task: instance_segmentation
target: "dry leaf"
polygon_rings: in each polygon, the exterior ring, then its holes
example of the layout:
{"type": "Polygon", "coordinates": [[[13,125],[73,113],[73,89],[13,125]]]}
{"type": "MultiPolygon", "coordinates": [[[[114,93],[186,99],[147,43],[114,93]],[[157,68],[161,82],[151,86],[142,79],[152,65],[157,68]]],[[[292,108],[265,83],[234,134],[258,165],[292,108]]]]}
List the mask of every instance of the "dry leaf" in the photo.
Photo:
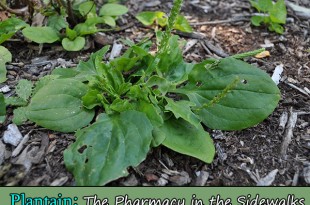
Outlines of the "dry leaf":
{"type": "Polygon", "coordinates": [[[270,56],[270,52],[268,51],[264,51],[260,53],[256,55],[255,54],[255,58],[261,59],[262,58],[269,57],[270,56]]]}

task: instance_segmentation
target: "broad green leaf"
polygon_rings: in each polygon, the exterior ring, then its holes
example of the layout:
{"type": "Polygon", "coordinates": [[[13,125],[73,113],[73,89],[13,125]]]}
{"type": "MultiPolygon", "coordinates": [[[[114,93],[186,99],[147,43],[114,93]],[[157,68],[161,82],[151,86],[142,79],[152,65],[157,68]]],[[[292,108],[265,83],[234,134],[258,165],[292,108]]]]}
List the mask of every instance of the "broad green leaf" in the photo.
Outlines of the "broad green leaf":
{"type": "Polygon", "coordinates": [[[175,29],[180,31],[189,33],[193,32],[193,30],[189,23],[185,17],[181,15],[178,15],[178,16],[175,23],[174,28],[175,29]]]}
{"type": "Polygon", "coordinates": [[[16,87],[16,92],[17,96],[21,98],[22,100],[27,102],[27,101],[31,95],[32,93],[32,89],[33,85],[32,82],[24,79],[23,79],[19,81],[16,87]]]}
{"type": "Polygon", "coordinates": [[[148,118],[154,127],[158,127],[162,125],[164,121],[163,120],[162,113],[161,109],[155,106],[151,103],[144,100],[139,100],[136,104],[136,109],[141,112],[145,113],[148,118]]]}
{"type": "Polygon", "coordinates": [[[65,50],[70,51],[78,51],[83,49],[85,45],[85,41],[86,42],[84,37],[79,36],[74,39],[75,40],[71,40],[68,38],[64,38],[62,41],[62,45],[65,50]]]}
{"type": "Polygon", "coordinates": [[[0,46],[0,62],[7,63],[12,61],[12,55],[10,51],[6,48],[2,46],[0,46]]]}
{"type": "Polygon", "coordinates": [[[95,66],[95,62],[96,58],[102,59],[107,52],[109,50],[110,46],[106,46],[92,54],[91,55],[89,60],[85,62],[84,61],[80,61],[76,69],[76,70],[81,73],[77,75],[76,78],[79,78],[83,80],[84,81],[86,81],[89,76],[97,76],[98,74],[95,66]]]}
{"type": "Polygon", "coordinates": [[[15,109],[14,108],[13,115],[14,113],[13,118],[12,122],[16,124],[16,125],[20,125],[26,121],[27,121],[27,115],[26,117],[27,109],[26,107],[19,107],[15,109]]]}
{"type": "Polygon", "coordinates": [[[102,93],[100,93],[100,91],[93,89],[89,90],[88,91],[82,98],[83,102],[83,104],[87,109],[92,109],[97,106],[100,106],[101,104],[101,102],[99,98],[98,99],[98,95],[102,95],[102,93]]]}
{"type": "Polygon", "coordinates": [[[64,153],[64,159],[66,166],[71,173],[72,171],[78,186],[100,186],[120,177],[127,175],[127,166],[136,166],[144,160],[150,148],[150,144],[152,139],[152,126],[145,114],[135,111],[127,111],[120,114],[112,115],[101,114],[95,123],[88,127],[78,131],[76,134],[76,140],[64,153]]]}
{"type": "Polygon", "coordinates": [[[100,57],[96,57],[95,60],[95,66],[96,72],[99,77],[100,81],[102,82],[102,86],[106,88],[105,90],[109,90],[113,97],[118,97],[122,95],[129,90],[131,84],[129,83],[125,83],[124,77],[120,71],[113,68],[110,64],[106,64],[102,62],[102,58],[100,57]]]}
{"type": "Polygon", "coordinates": [[[138,97],[140,98],[136,103],[135,109],[138,111],[145,113],[148,118],[152,124],[154,129],[152,130],[153,138],[151,144],[152,147],[156,147],[160,145],[161,145],[165,138],[165,135],[162,134],[160,129],[159,129],[163,124],[164,123],[163,114],[162,110],[157,106],[146,100],[148,100],[146,95],[146,97],[138,97]]]}
{"type": "Polygon", "coordinates": [[[114,59],[109,63],[114,67],[114,68],[120,71],[128,71],[132,69],[133,67],[137,62],[140,58],[138,57],[126,58],[128,57],[119,57],[114,59]]]}
{"type": "Polygon", "coordinates": [[[116,22],[114,18],[110,16],[105,16],[101,17],[105,24],[110,25],[108,26],[115,27],[116,26],[116,22]]]}
{"type": "Polygon", "coordinates": [[[258,0],[259,10],[257,11],[267,12],[271,9],[273,5],[272,0],[258,0]]]}
{"type": "Polygon", "coordinates": [[[39,81],[37,81],[34,88],[33,89],[33,95],[35,94],[42,88],[52,81],[59,78],[59,76],[57,75],[47,75],[39,79],[39,81]]]}
{"type": "MultiPolygon", "coordinates": [[[[137,15],[136,16],[136,17],[143,25],[148,26],[152,25],[156,20],[164,18],[167,19],[165,18],[165,14],[164,12],[156,11],[157,12],[149,11],[144,11],[146,12],[141,12],[137,15]]],[[[165,26],[166,24],[162,25],[160,26],[165,26]]]]}
{"type": "Polygon", "coordinates": [[[3,21],[0,21],[0,35],[4,34],[5,33],[15,32],[23,28],[28,26],[28,24],[22,20],[15,17],[11,17],[3,21]]]}
{"type": "Polygon", "coordinates": [[[3,21],[0,21],[0,44],[11,38],[17,31],[25,27],[30,26],[22,20],[14,17],[11,17],[3,21]]]}
{"type": "Polygon", "coordinates": [[[68,27],[66,27],[66,35],[68,39],[69,37],[69,40],[73,41],[77,36],[77,32],[76,31],[71,29],[68,27]]]}
{"type": "Polygon", "coordinates": [[[90,14],[91,15],[95,15],[96,13],[96,6],[94,2],[92,1],[88,1],[81,3],[79,6],[79,11],[82,16],[85,16],[90,14]]]}
{"type": "Polygon", "coordinates": [[[94,116],[94,110],[85,110],[83,107],[81,98],[86,94],[87,90],[87,86],[80,82],[76,80],[68,78],[70,79],[57,79],[51,80],[44,86],[39,89],[33,96],[28,106],[26,115],[28,119],[38,124],[39,125],[49,129],[64,132],[72,132],[85,126],[88,125],[94,116]]]}
{"type": "Polygon", "coordinates": [[[52,72],[51,74],[54,75],[60,76],[57,78],[73,78],[81,72],[76,71],[75,69],[65,68],[55,68],[52,72]]]}
{"type": "Polygon", "coordinates": [[[5,63],[12,61],[12,55],[9,50],[2,46],[0,46],[0,83],[1,83],[5,82],[7,78],[6,77],[7,72],[5,63]]]}
{"type": "Polygon", "coordinates": [[[122,99],[118,98],[113,101],[109,107],[112,110],[120,113],[123,112],[127,111],[128,110],[132,110],[134,109],[134,105],[131,103],[130,103],[128,99],[122,99]]]}
{"type": "Polygon", "coordinates": [[[0,123],[3,123],[5,119],[6,115],[6,105],[5,101],[4,96],[1,92],[0,95],[0,123]]]}
{"type": "Polygon", "coordinates": [[[7,33],[4,33],[0,35],[0,44],[1,44],[12,37],[15,33],[16,32],[11,32],[7,33]]]}
{"type": "Polygon", "coordinates": [[[262,16],[252,16],[251,19],[251,23],[255,26],[260,26],[260,24],[264,21],[264,17],[262,16]]]}
{"type": "Polygon", "coordinates": [[[284,28],[279,24],[277,23],[273,23],[271,22],[268,28],[270,31],[274,31],[279,34],[282,34],[284,32],[284,28]]]}
{"type": "Polygon", "coordinates": [[[164,97],[170,88],[174,86],[168,81],[164,78],[160,77],[156,75],[151,76],[153,77],[148,78],[150,79],[146,82],[146,86],[147,86],[153,89],[153,93],[154,92],[157,90],[159,91],[158,95],[163,95],[164,97]]]}
{"type": "Polygon", "coordinates": [[[270,18],[273,23],[277,23],[284,24],[286,23],[286,19],[287,13],[286,6],[284,0],[279,0],[271,7],[272,9],[270,11],[270,18]]]}
{"type": "Polygon", "coordinates": [[[176,68],[179,64],[183,62],[182,52],[181,51],[179,47],[178,38],[178,36],[172,36],[169,41],[169,47],[172,49],[169,49],[160,56],[160,60],[158,64],[158,68],[161,72],[165,73],[176,68]]]}
{"type": "Polygon", "coordinates": [[[80,36],[88,35],[96,33],[98,30],[96,26],[96,24],[91,24],[83,23],[79,23],[81,24],[77,24],[74,28],[74,29],[78,34],[80,36]]]}
{"type": "Polygon", "coordinates": [[[25,106],[29,103],[26,101],[25,101],[19,97],[8,97],[6,98],[5,99],[5,103],[8,107],[8,105],[15,106],[25,106]]]}
{"type": "Polygon", "coordinates": [[[104,4],[99,11],[99,15],[102,16],[119,16],[124,14],[128,12],[128,10],[125,6],[117,4],[107,3],[108,4],[104,4]]]}
{"type": "Polygon", "coordinates": [[[178,36],[172,36],[169,41],[169,47],[174,49],[169,49],[160,56],[160,60],[158,64],[158,68],[163,74],[166,79],[167,80],[173,83],[178,84],[182,83],[187,80],[189,74],[193,67],[193,64],[184,62],[182,55],[182,53],[179,47],[178,38],[178,36]]]}
{"type": "Polygon", "coordinates": [[[188,101],[183,100],[177,101],[175,101],[169,98],[165,98],[167,102],[167,104],[165,107],[165,109],[171,111],[174,115],[176,119],[177,119],[181,118],[198,128],[202,125],[200,125],[200,120],[198,116],[192,112],[191,108],[195,106],[195,103],[188,101]]]}
{"type": "Polygon", "coordinates": [[[67,27],[68,25],[68,24],[65,19],[66,18],[60,15],[55,15],[57,14],[53,15],[52,15],[48,17],[48,21],[47,26],[52,28],[56,30],[56,31],[60,31],[62,29],[67,27]]]}
{"type": "Polygon", "coordinates": [[[188,96],[189,100],[195,103],[197,107],[193,108],[194,112],[199,115],[202,122],[212,129],[233,130],[243,129],[257,124],[266,118],[273,112],[280,98],[280,94],[279,90],[275,84],[265,72],[246,63],[232,58],[227,58],[219,61],[218,65],[205,68],[204,64],[199,64],[191,71],[189,78],[189,82],[184,88],[176,89],[175,92],[183,93],[188,96]]]}
{"type": "Polygon", "coordinates": [[[22,32],[25,37],[37,43],[52,43],[60,40],[59,35],[59,33],[54,29],[50,27],[28,27],[24,29],[23,28],[22,32]]]}
{"type": "Polygon", "coordinates": [[[202,126],[200,126],[197,128],[182,119],[178,119],[171,118],[165,122],[161,128],[161,133],[166,135],[164,142],[163,140],[163,145],[177,152],[197,158],[207,163],[211,163],[213,159],[215,154],[215,150],[213,142],[208,133],[204,130],[202,126]]]}
{"type": "Polygon", "coordinates": [[[260,11],[260,7],[257,0],[250,0],[251,6],[255,8],[259,11],[260,11]]]}

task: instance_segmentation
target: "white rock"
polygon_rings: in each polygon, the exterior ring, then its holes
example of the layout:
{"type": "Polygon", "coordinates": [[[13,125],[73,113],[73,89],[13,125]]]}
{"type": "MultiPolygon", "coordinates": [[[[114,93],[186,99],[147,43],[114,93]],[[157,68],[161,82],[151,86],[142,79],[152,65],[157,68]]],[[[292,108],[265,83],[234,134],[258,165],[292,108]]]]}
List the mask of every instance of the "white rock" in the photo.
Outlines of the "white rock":
{"type": "Polygon", "coordinates": [[[115,57],[119,56],[123,47],[123,45],[121,44],[114,43],[112,49],[109,59],[109,60],[113,60],[115,57]]]}
{"type": "Polygon", "coordinates": [[[281,64],[277,66],[276,67],[272,76],[272,80],[278,85],[280,81],[282,72],[283,72],[283,64],[281,64]]]}
{"type": "Polygon", "coordinates": [[[18,128],[15,124],[10,124],[7,129],[4,133],[3,137],[3,141],[8,144],[10,144],[16,146],[19,144],[23,137],[18,128]]]}
{"type": "Polygon", "coordinates": [[[0,91],[2,93],[6,93],[10,91],[11,91],[8,85],[6,85],[2,87],[1,86],[0,91]]]}

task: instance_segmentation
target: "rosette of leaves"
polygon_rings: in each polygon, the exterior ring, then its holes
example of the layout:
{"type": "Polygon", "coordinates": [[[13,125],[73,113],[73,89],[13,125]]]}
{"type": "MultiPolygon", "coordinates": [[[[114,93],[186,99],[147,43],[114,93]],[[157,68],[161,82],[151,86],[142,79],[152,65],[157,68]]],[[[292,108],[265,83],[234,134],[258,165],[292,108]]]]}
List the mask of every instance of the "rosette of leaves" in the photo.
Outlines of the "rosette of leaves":
{"type": "Polygon", "coordinates": [[[262,14],[256,15],[251,17],[251,23],[255,26],[261,26],[259,25],[264,24],[268,25],[268,29],[271,31],[275,31],[277,33],[281,34],[285,31],[281,24],[285,24],[286,23],[286,19],[287,13],[285,2],[284,0],[279,0],[275,3],[274,4],[272,0],[250,0],[251,5],[258,11],[262,14]]]}
{"type": "Polygon", "coordinates": [[[78,185],[103,185],[113,180],[126,175],[128,166],[136,166],[143,161],[152,147],[163,145],[177,152],[191,156],[208,163],[212,162],[215,153],[215,149],[210,135],[204,130],[203,125],[212,129],[233,130],[240,130],[257,124],[266,118],[273,112],[280,98],[280,92],[276,85],[266,73],[255,67],[232,57],[219,60],[209,59],[199,63],[188,63],[183,60],[182,53],[179,47],[178,36],[174,36],[170,33],[180,8],[182,1],[176,0],[168,21],[166,33],[161,34],[162,38],[156,55],[150,55],[151,41],[142,42],[137,44],[127,41],[129,48],[123,55],[109,62],[104,62],[103,58],[110,48],[105,47],[90,56],[88,61],[82,62],[74,69],[59,68],[54,70],[50,76],[46,76],[35,85],[33,93],[28,103],[24,108],[25,117],[39,125],[56,131],[71,132],[76,131],[76,141],[64,151],[64,161],[68,170],[72,172],[78,185]],[[95,110],[99,115],[93,120],[95,110]],[[94,122],[85,127],[90,121],[94,122]]]}

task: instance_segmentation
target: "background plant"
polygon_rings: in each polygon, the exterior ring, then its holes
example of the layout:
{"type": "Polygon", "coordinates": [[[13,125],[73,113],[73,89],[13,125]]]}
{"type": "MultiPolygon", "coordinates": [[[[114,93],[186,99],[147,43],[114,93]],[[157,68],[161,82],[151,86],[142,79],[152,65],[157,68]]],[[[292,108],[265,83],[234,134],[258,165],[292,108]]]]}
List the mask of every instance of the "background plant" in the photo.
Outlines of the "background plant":
{"type": "Polygon", "coordinates": [[[99,11],[99,14],[97,15],[95,2],[91,1],[86,1],[79,4],[72,4],[72,11],[65,12],[64,8],[62,7],[59,8],[60,12],[51,12],[47,15],[49,15],[47,26],[41,27],[28,27],[22,30],[24,36],[33,41],[37,43],[52,43],[60,40],[65,50],[72,51],[76,51],[81,50],[84,46],[86,41],[84,36],[88,35],[93,34],[101,30],[97,26],[97,24],[106,24],[112,27],[117,26],[115,21],[118,16],[125,14],[128,10],[126,7],[118,4],[107,3],[102,6],[99,11]],[[77,13],[77,17],[73,17],[69,18],[73,12],[77,13]],[[62,34],[62,29],[65,29],[65,35],[62,34]],[[70,24],[70,18],[72,23],[70,24]],[[76,22],[83,21],[80,23],[76,22]]]}
{"type": "Polygon", "coordinates": [[[274,31],[280,34],[284,33],[284,28],[280,25],[286,23],[286,20],[287,12],[284,0],[279,0],[275,3],[274,4],[272,0],[250,0],[251,5],[259,12],[261,13],[260,15],[256,15],[251,18],[251,23],[255,26],[260,26],[262,23],[267,25],[270,31],[274,31]]]}
{"type": "MultiPolygon", "coordinates": [[[[168,21],[168,19],[165,13],[160,11],[143,11],[145,12],[140,12],[136,17],[143,25],[147,26],[154,25],[152,24],[158,25],[162,27],[164,27],[167,25],[168,21]]],[[[183,32],[191,32],[193,31],[190,25],[186,19],[183,15],[178,15],[176,19],[176,21],[173,27],[175,28],[173,29],[179,30],[183,32]]]]}

